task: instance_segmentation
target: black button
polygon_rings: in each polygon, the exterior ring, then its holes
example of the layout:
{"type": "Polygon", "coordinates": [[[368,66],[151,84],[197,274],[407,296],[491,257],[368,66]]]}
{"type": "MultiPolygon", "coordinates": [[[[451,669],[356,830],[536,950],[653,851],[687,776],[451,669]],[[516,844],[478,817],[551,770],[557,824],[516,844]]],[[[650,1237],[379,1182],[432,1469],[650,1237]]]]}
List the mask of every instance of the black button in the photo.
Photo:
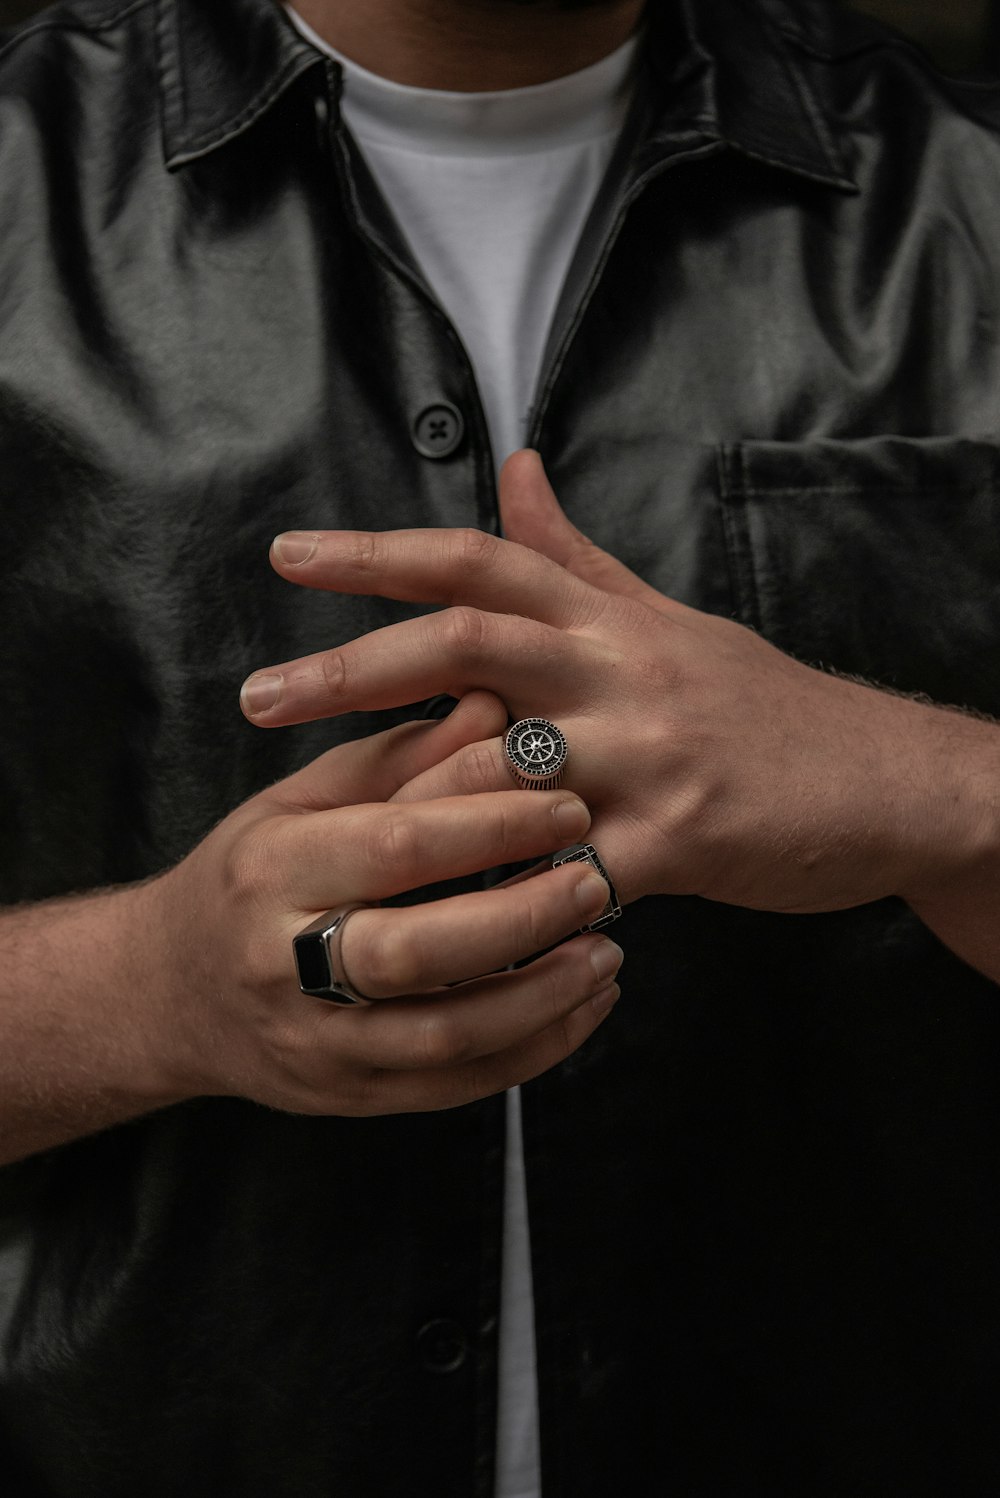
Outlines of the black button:
{"type": "Polygon", "coordinates": [[[412,430],[413,445],[420,454],[431,459],[441,459],[450,456],[459,446],[463,440],[465,428],[464,420],[459,410],[451,403],[439,402],[424,409],[415,419],[412,430]]]}
{"type": "Polygon", "coordinates": [[[445,1374],[458,1370],[466,1360],[468,1349],[468,1339],[460,1323],[450,1319],[436,1319],[423,1326],[417,1336],[417,1347],[424,1366],[428,1371],[445,1374]]]}

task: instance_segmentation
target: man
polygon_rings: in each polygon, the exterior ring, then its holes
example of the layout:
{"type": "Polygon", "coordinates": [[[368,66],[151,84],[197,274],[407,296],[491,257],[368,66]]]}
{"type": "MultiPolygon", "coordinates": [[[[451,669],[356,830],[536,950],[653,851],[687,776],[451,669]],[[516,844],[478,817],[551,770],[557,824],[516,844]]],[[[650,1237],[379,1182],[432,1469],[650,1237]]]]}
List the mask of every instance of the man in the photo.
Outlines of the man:
{"type": "Polygon", "coordinates": [[[988,1492],[1000,1476],[993,1410],[1000,1373],[997,1054],[999,709],[994,180],[1000,152],[993,96],[948,83],[882,31],[815,6],[400,0],[277,8],[267,0],[79,0],[40,17],[0,57],[5,899],[2,1031],[2,1446],[7,1491],[19,1495],[604,1495],[616,1487],[700,1495],[988,1492]],[[569,747],[561,787],[520,790],[502,738],[509,717],[548,723],[569,747]],[[291,943],[320,916],[340,993],[311,982],[291,943]],[[627,979],[618,997],[604,868],[621,903],[627,979]],[[598,854],[547,866],[568,843],[598,854]]]}

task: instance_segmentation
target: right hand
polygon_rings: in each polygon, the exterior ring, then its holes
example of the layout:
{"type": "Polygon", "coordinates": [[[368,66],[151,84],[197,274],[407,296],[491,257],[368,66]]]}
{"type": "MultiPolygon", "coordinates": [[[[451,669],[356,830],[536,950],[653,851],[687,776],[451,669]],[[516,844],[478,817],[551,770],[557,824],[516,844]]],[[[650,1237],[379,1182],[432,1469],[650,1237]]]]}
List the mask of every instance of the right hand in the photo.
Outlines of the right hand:
{"type": "Polygon", "coordinates": [[[503,732],[507,716],[496,697],[473,692],[440,724],[413,723],[331,750],[301,771],[250,799],[219,824],[183,862],[144,888],[151,907],[146,924],[162,945],[147,970],[160,974],[158,1002],[149,1009],[165,1016],[178,1086],[185,1095],[236,1095],[287,1111],[355,1116],[441,1109],[472,1101],[525,1081],[562,1061],[592,1033],[616,999],[617,948],[596,934],[576,937],[515,971],[503,970],[565,939],[602,911],[608,886],[584,866],[571,864],[496,888],[402,908],[359,910],[345,923],[340,953],[354,989],[381,1002],[346,1009],[298,991],[291,938],[325,910],[353,901],[375,902],[425,885],[548,854],[584,837],[591,818],[583,802],[569,792],[505,791],[386,805],[405,783],[464,747],[503,732]],[[600,977],[592,959],[601,955],[611,962],[600,977]]]}

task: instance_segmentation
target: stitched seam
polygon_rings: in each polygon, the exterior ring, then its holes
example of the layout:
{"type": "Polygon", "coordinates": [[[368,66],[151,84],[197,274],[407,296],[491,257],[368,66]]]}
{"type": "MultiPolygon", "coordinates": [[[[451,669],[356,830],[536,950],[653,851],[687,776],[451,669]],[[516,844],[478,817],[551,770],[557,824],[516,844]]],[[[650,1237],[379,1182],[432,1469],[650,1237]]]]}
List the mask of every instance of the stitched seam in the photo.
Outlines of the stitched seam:
{"type": "MultiPolygon", "coordinates": [[[[743,529],[744,533],[744,564],[746,576],[746,586],[752,609],[752,621],[758,632],[762,631],[763,615],[762,611],[758,575],[749,522],[744,509],[743,529]]],[[[745,444],[740,444],[737,450],[740,474],[740,487],[744,494],[747,488],[747,450],[745,444]]]]}
{"type": "Polygon", "coordinates": [[[745,157],[775,168],[785,168],[800,172],[815,181],[840,187],[856,187],[855,182],[843,172],[832,165],[829,173],[818,172],[816,161],[806,160],[790,152],[783,151],[780,155],[773,155],[761,149],[754,149],[738,143],[733,143],[733,148],[739,150],[745,157]]]}
{"type": "Polygon", "coordinates": [[[843,158],[837,149],[827,123],[805,78],[792,61],[783,47],[778,47],[778,51],[783,69],[795,92],[812,128],[815,137],[831,171],[843,177],[845,170],[843,158]]]}
{"type": "Polygon", "coordinates": [[[761,611],[749,532],[743,507],[731,501],[743,498],[743,478],[744,456],[742,447],[723,444],[716,447],[716,461],[720,498],[721,519],[733,600],[741,619],[759,632],[761,627],[761,611]],[[737,478],[733,471],[734,456],[740,467],[741,477],[737,478]]]}
{"type": "MultiPolygon", "coordinates": [[[[471,358],[459,334],[429,287],[414,278],[412,270],[395,252],[393,247],[366,219],[350,163],[350,154],[340,131],[333,137],[334,168],[338,181],[346,193],[352,217],[352,231],[360,238],[369,242],[381,257],[384,264],[418,291],[439,323],[473,380],[474,374],[471,358]]],[[[481,401],[476,416],[477,434],[480,440],[475,450],[476,478],[494,484],[493,473],[487,457],[492,442],[483,421],[484,414],[481,401]]],[[[329,84],[331,60],[324,59],[324,70],[329,84]]]]}
{"type": "Polygon", "coordinates": [[[174,53],[168,43],[166,6],[157,0],[155,26],[155,41],[160,74],[164,132],[171,132],[178,126],[183,114],[181,106],[181,77],[174,53]]]}
{"type": "MultiPolygon", "coordinates": [[[[725,143],[717,139],[712,139],[699,148],[680,157],[674,155],[648,169],[633,185],[619,205],[617,215],[572,318],[566,327],[562,341],[554,357],[545,386],[538,391],[533,426],[537,432],[548,410],[549,402],[580,325],[593,297],[632,205],[643,194],[650,183],[675,166],[703,159],[719,152],[725,143]]],[[[697,132],[692,132],[693,138],[701,139],[697,132]]]]}
{"type": "Polygon", "coordinates": [[[154,0],[130,0],[130,3],[103,22],[91,25],[60,18],[44,19],[34,23],[19,31],[0,48],[0,60],[28,37],[44,32],[65,31],[80,33],[84,35],[98,35],[117,26],[131,14],[154,2],[154,0]]]}
{"type": "Polygon", "coordinates": [[[237,135],[272,103],[294,79],[319,64],[316,59],[307,56],[293,58],[283,71],[253,98],[250,103],[219,132],[219,128],[185,142],[183,151],[171,157],[175,162],[213,146],[221,146],[237,135]]]}

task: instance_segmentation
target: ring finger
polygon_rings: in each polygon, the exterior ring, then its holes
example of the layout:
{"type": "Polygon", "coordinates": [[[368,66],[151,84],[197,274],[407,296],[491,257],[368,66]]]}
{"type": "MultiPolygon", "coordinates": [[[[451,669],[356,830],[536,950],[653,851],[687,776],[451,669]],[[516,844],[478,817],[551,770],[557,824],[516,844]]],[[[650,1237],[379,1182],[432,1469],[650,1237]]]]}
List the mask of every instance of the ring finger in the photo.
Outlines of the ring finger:
{"type": "Polygon", "coordinates": [[[593,935],[571,941],[520,969],[473,980],[448,992],[386,1002],[351,1012],[349,1024],[343,1024],[343,1014],[331,1013],[326,1022],[341,1057],[348,1048],[353,1062],[391,1073],[462,1068],[483,1058],[498,1059],[513,1050],[522,1051],[548,1030],[565,1022],[576,1009],[612,985],[623,955],[615,943],[593,935]]]}
{"type": "MultiPolygon", "coordinates": [[[[391,798],[392,803],[432,802],[441,798],[471,795],[511,789],[515,781],[504,750],[504,738],[500,736],[464,746],[404,784],[391,798]]],[[[598,790],[596,768],[588,757],[585,747],[581,749],[573,725],[567,727],[565,719],[560,719],[559,726],[568,739],[569,751],[562,783],[590,805],[595,803],[598,790]]]]}
{"type": "Polygon", "coordinates": [[[488,974],[547,949],[602,912],[609,896],[607,884],[587,865],[572,864],[544,873],[527,882],[401,908],[358,910],[344,923],[340,956],[352,987],[367,997],[377,999],[421,993],[488,974]]]}

